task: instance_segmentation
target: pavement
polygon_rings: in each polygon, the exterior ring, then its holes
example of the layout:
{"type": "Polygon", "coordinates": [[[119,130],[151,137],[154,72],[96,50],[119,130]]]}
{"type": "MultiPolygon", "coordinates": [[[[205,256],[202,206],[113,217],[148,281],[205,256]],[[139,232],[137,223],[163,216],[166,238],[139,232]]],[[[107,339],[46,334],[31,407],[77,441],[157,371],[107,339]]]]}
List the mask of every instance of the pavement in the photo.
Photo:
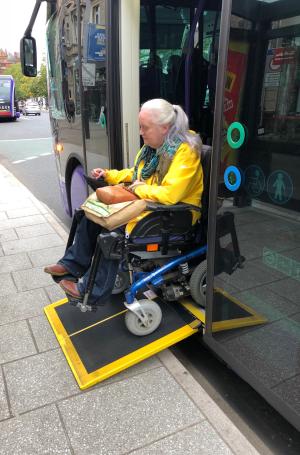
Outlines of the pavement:
{"type": "Polygon", "coordinates": [[[0,455],[76,454],[80,455],[119,454],[149,455],[230,454],[252,455],[259,453],[248,440],[171,352],[167,350],[85,391],[80,390],[43,311],[45,306],[66,296],[43,270],[44,265],[55,262],[63,254],[68,234],[64,227],[50,210],[38,200],[4,167],[0,165],[0,387],[0,455]]]}

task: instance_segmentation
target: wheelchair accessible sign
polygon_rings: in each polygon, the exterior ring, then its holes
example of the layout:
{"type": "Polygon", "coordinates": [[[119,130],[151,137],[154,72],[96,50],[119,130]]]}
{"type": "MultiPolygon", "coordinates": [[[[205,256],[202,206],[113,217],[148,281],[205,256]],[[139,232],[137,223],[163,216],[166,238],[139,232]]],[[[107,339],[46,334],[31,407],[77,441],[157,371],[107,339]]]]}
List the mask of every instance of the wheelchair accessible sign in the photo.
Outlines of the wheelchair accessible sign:
{"type": "MultiPolygon", "coordinates": [[[[243,144],[245,140],[246,136],[246,131],[244,126],[239,122],[234,122],[230,124],[230,125],[227,131],[227,141],[229,145],[232,149],[236,149],[240,148],[243,144]]],[[[235,166],[232,165],[225,169],[224,176],[224,183],[227,189],[231,191],[236,191],[240,187],[242,179],[239,169],[235,166]]]]}

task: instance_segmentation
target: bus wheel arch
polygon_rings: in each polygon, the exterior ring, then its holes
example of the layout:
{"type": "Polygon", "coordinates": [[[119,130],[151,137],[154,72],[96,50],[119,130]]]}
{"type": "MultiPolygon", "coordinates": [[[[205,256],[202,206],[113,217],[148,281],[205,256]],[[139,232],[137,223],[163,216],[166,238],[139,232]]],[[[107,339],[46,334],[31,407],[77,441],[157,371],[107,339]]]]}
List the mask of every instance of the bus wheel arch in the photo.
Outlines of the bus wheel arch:
{"type": "Polygon", "coordinates": [[[79,207],[83,203],[87,196],[87,188],[85,180],[83,176],[84,174],[84,169],[80,161],[74,158],[69,161],[67,166],[65,179],[66,183],[66,189],[69,215],[73,216],[75,209],[79,207]]]}

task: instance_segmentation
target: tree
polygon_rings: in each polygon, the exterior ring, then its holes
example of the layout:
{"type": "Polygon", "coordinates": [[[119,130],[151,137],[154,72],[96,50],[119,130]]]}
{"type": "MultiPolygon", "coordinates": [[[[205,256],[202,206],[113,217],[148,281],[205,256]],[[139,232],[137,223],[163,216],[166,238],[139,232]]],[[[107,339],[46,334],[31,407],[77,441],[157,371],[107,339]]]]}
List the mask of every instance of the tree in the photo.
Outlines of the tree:
{"type": "Polygon", "coordinates": [[[22,74],[20,62],[10,66],[5,70],[5,74],[11,74],[15,80],[16,92],[16,96],[18,100],[39,97],[47,97],[47,87],[46,66],[43,64],[41,65],[40,70],[36,78],[31,78],[27,77],[22,74]]]}
{"type": "Polygon", "coordinates": [[[47,87],[47,73],[45,64],[41,64],[40,70],[36,79],[36,90],[38,93],[38,95],[37,96],[46,98],[48,96],[47,87]]]}

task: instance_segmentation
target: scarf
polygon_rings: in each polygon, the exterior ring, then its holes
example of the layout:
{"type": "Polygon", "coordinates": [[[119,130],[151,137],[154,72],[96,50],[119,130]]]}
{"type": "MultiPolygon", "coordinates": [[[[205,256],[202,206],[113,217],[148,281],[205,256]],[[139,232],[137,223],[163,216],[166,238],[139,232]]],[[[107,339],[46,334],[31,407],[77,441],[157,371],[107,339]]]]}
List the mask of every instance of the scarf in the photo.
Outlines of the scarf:
{"type": "Polygon", "coordinates": [[[141,171],[141,179],[146,180],[150,177],[157,171],[158,177],[158,184],[162,184],[161,183],[164,177],[168,171],[170,165],[175,154],[182,142],[178,137],[174,137],[172,145],[165,141],[161,147],[157,149],[151,147],[146,145],[143,146],[135,165],[132,180],[133,183],[136,179],[137,180],[139,164],[143,161],[145,162],[141,171]]]}

